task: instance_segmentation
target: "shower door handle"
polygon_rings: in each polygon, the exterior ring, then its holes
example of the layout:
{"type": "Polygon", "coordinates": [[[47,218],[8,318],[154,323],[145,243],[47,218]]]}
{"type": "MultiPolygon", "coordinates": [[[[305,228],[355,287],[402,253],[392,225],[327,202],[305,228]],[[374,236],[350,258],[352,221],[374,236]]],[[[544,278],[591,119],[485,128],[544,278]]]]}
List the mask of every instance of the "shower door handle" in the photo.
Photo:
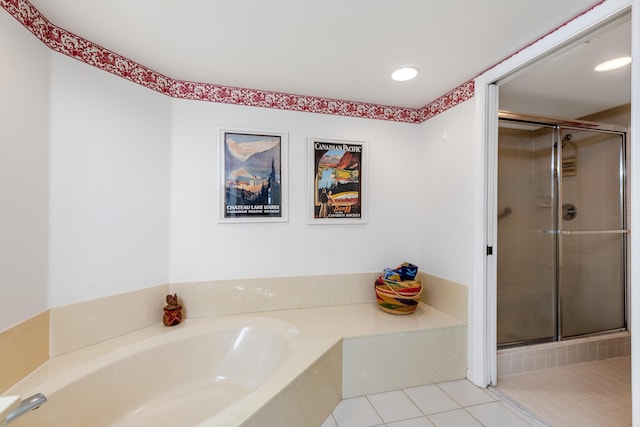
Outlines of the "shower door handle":
{"type": "Polygon", "coordinates": [[[616,229],[614,230],[538,230],[537,232],[539,233],[555,235],[555,234],[566,235],[585,235],[608,234],[627,234],[631,231],[627,229],[616,229]]]}
{"type": "Polygon", "coordinates": [[[607,234],[628,234],[630,230],[624,229],[617,229],[615,230],[582,230],[584,231],[578,230],[562,230],[558,231],[559,234],[566,235],[584,235],[607,234]]]}

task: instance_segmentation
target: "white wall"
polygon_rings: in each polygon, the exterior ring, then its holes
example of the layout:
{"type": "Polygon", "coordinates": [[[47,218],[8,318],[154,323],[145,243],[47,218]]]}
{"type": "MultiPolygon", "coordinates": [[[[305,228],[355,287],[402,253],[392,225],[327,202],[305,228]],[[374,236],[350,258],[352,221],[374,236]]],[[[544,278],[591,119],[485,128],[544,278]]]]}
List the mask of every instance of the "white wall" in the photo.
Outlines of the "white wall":
{"type": "Polygon", "coordinates": [[[3,301],[0,318],[0,331],[47,309],[48,223],[48,148],[49,50],[9,15],[5,13],[0,13],[0,109],[0,289],[3,301]]]}
{"type": "Polygon", "coordinates": [[[169,98],[64,56],[52,53],[51,68],[51,157],[50,185],[51,191],[50,222],[51,226],[49,304],[56,306],[166,283],[168,278],[169,180],[170,170],[171,102],[169,98]]]}
{"type": "Polygon", "coordinates": [[[414,226],[419,230],[421,261],[429,273],[466,285],[471,283],[473,275],[473,261],[472,257],[473,237],[472,230],[474,187],[473,171],[475,162],[473,145],[477,139],[475,135],[476,105],[473,100],[469,100],[421,124],[421,143],[424,147],[422,155],[419,159],[422,185],[419,200],[419,208],[422,213],[419,222],[414,226]]]}
{"type": "Polygon", "coordinates": [[[420,137],[420,126],[399,123],[179,100],[173,100],[172,153],[171,267],[170,282],[177,282],[256,277],[270,277],[367,272],[378,271],[406,260],[414,262],[427,271],[434,266],[421,263],[421,240],[420,221],[430,214],[419,209],[421,194],[430,184],[423,179],[424,145],[420,137]],[[218,224],[220,196],[219,187],[218,126],[252,130],[287,130],[289,137],[289,221],[285,223],[218,224]],[[310,136],[367,141],[369,152],[368,184],[369,206],[368,224],[361,225],[307,225],[307,140],[310,136]]]}
{"type": "MultiPolygon", "coordinates": [[[[2,249],[7,252],[21,242],[26,228],[34,236],[23,250],[23,267],[2,278],[18,304],[9,325],[45,309],[171,282],[369,272],[376,272],[406,260],[416,263],[423,271],[465,284],[470,282],[472,160],[470,148],[474,103],[466,102],[420,125],[171,99],[47,49],[9,17],[1,14],[3,32],[13,27],[18,36],[1,38],[27,42],[43,64],[26,64],[21,76],[5,77],[6,90],[22,80],[28,88],[11,94],[27,113],[19,116],[15,104],[2,102],[3,108],[13,111],[12,127],[1,129],[2,135],[38,133],[37,145],[10,162],[2,170],[30,171],[30,182],[22,183],[19,191],[3,189],[3,194],[15,202],[28,197],[33,208],[27,216],[19,210],[1,224],[16,235],[2,249]],[[218,224],[219,194],[218,127],[289,132],[289,221],[284,223],[218,224]],[[368,223],[355,225],[308,225],[307,139],[311,136],[367,141],[368,145],[368,223]],[[12,285],[23,271],[38,278],[36,290],[12,285]],[[27,103],[25,92],[40,96],[27,103]],[[46,97],[50,79],[50,100],[46,97]]],[[[31,60],[21,47],[20,61],[31,60]]]]}

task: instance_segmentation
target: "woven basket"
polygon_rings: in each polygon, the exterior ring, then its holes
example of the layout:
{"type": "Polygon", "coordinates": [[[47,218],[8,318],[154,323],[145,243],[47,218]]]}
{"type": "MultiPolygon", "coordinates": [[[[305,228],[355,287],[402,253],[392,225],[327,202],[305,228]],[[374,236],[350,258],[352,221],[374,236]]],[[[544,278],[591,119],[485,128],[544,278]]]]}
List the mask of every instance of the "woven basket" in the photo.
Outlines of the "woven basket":
{"type": "Polygon", "coordinates": [[[386,312],[394,314],[410,314],[414,312],[418,305],[423,289],[421,281],[417,280],[395,281],[385,279],[381,276],[375,281],[375,287],[378,305],[380,309],[386,312]]]}

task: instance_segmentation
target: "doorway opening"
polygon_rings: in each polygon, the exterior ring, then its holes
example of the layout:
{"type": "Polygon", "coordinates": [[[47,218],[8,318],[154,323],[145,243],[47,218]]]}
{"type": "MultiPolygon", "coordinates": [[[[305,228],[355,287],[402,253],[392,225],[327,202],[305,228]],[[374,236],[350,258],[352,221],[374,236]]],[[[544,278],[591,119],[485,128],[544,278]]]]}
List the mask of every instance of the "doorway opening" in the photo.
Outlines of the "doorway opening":
{"type": "MultiPolygon", "coordinates": [[[[498,219],[497,193],[498,109],[525,112],[531,115],[580,118],[584,120],[622,125],[634,130],[638,128],[637,112],[633,112],[640,94],[631,91],[631,82],[637,74],[638,65],[635,60],[622,83],[626,102],[617,101],[608,109],[624,105],[633,113],[626,116],[624,123],[605,117],[592,117],[590,112],[570,112],[564,99],[559,99],[558,84],[550,88],[552,81],[560,76],[555,72],[537,79],[538,85],[528,82],[519,87],[529,89],[529,97],[521,96],[518,90],[513,90],[521,80],[526,81],[530,73],[550,63],[567,65],[575,53],[585,54],[593,44],[582,42],[603,34],[609,29],[628,23],[630,33],[625,37],[628,48],[631,43],[631,29],[637,31],[640,8],[631,9],[631,0],[623,0],[604,3],[567,24],[476,78],[475,83],[475,98],[480,120],[477,121],[479,140],[474,156],[478,162],[474,191],[478,196],[475,200],[474,230],[473,285],[470,289],[469,356],[468,378],[477,386],[497,385],[497,267],[496,252],[498,219]],[[519,102],[528,99],[526,103],[544,111],[511,105],[507,98],[509,94],[519,102]]],[[[638,316],[633,316],[634,307],[638,306],[640,296],[631,290],[637,283],[637,275],[633,273],[638,267],[638,236],[632,232],[629,236],[629,277],[630,287],[628,300],[630,331],[637,324],[638,316]]],[[[632,150],[638,140],[639,132],[629,132],[629,186],[634,187],[638,182],[638,153],[632,150]]],[[[628,191],[630,221],[634,222],[638,217],[638,191],[628,191]]],[[[574,83],[583,77],[571,73],[567,81],[574,83]]],[[[583,96],[593,92],[590,86],[577,91],[583,96]]],[[[635,59],[640,44],[631,46],[635,59]]],[[[619,86],[610,82],[608,87],[612,90],[619,86]]],[[[589,109],[593,111],[608,111],[601,108],[589,109]]],[[[587,102],[577,102],[582,109],[587,102]]],[[[637,344],[634,339],[631,345],[634,349],[637,344]]]]}
{"type": "MultiPolygon", "coordinates": [[[[593,413],[586,414],[584,405],[571,407],[571,402],[562,400],[553,392],[562,389],[562,397],[572,398],[584,392],[586,381],[593,380],[594,399],[603,398],[609,385],[603,379],[621,384],[627,398],[619,412],[625,426],[631,422],[631,357],[621,353],[631,349],[631,341],[626,322],[630,296],[627,286],[630,268],[628,241],[633,240],[627,230],[626,216],[636,218],[626,203],[625,196],[634,199],[626,184],[626,160],[637,159],[637,153],[628,153],[625,132],[631,128],[631,71],[626,74],[623,91],[627,100],[608,100],[614,104],[596,109],[578,95],[578,101],[564,99],[559,90],[562,85],[559,72],[548,74],[535,85],[529,79],[530,71],[540,67],[544,70],[587,53],[591,42],[624,25],[631,27],[628,6],[620,4],[594,18],[590,25],[577,26],[573,36],[565,34],[534,50],[542,59],[532,65],[532,57],[525,55],[510,62],[511,71],[497,70],[478,80],[476,88],[485,112],[483,173],[486,180],[484,243],[498,256],[487,256],[480,271],[484,274],[484,304],[475,319],[483,315],[484,327],[479,328],[478,341],[482,341],[479,363],[471,367],[484,367],[475,378],[506,394],[504,387],[516,383],[511,379],[530,375],[520,375],[532,365],[541,370],[530,373],[535,380],[523,387],[558,401],[545,403],[549,406],[556,405],[558,410],[545,413],[533,407],[526,396],[511,393],[508,397],[553,425],[575,425],[575,419],[563,419],[568,413],[585,414],[595,420],[593,413]],[[535,195],[529,220],[531,228],[509,229],[523,210],[519,203],[505,202],[498,189],[500,179],[499,134],[509,127],[508,133],[528,132],[551,135],[546,146],[546,195],[535,195]],[[609,223],[601,223],[597,228],[577,222],[590,209],[582,197],[579,181],[587,167],[579,160],[587,151],[576,139],[597,139],[604,136],[619,135],[619,142],[597,146],[619,146],[618,162],[617,227],[609,228],[609,223]],[[521,257],[519,272],[507,272],[505,277],[532,276],[537,279],[550,278],[552,284],[542,291],[534,292],[530,281],[527,289],[498,291],[500,270],[509,267],[508,257],[515,254],[500,254],[519,238],[535,242],[529,246],[531,257],[521,257]],[[623,284],[615,287],[616,310],[603,309],[605,302],[595,308],[588,300],[601,291],[585,291],[571,284],[585,284],[604,271],[609,272],[605,282],[623,284]],[[579,363],[594,354],[593,364],[606,370],[606,374],[590,374],[571,383],[573,376],[569,359],[574,357],[579,363]],[[529,334],[516,327],[500,326],[502,313],[513,318],[532,316],[541,327],[529,334]],[[496,117],[498,109],[523,112],[536,118],[532,123],[509,121],[496,117]],[[598,129],[577,127],[568,123],[578,121],[615,124],[598,129]],[[609,112],[625,107],[623,120],[609,120],[609,112]],[[538,119],[543,116],[569,117],[554,125],[538,119]],[[536,307],[533,297],[534,293],[543,293],[547,302],[536,307]],[[512,311],[500,313],[498,306],[511,299],[512,311]],[[516,314],[517,299],[530,302],[516,314]],[[596,320],[599,311],[607,311],[607,322],[596,320]],[[514,88],[530,89],[528,98],[514,88]],[[573,113],[573,104],[588,111],[573,113]],[[605,267],[598,263],[613,254],[605,267]],[[572,300],[580,309],[586,308],[583,313],[572,308],[572,300]],[[524,100],[533,108],[522,107],[524,100]],[[543,247],[548,251],[531,251],[543,247]],[[507,237],[506,232],[520,235],[507,237]],[[599,265],[597,272],[589,268],[599,265]],[[543,219],[550,228],[543,228],[543,219]]],[[[543,180],[532,171],[542,166],[533,162],[527,165],[528,180],[522,177],[525,186],[539,190],[543,180]]],[[[529,148],[529,156],[534,154],[542,161],[541,148],[529,148]]],[[[592,180],[588,193],[602,185],[604,181],[592,180]]],[[[563,75],[573,83],[581,81],[582,75],[563,75]]],[[[611,414],[602,414],[603,419],[611,420],[611,414]]],[[[581,95],[591,92],[587,85],[581,95]]],[[[606,167],[598,159],[597,166],[606,167]]]]}

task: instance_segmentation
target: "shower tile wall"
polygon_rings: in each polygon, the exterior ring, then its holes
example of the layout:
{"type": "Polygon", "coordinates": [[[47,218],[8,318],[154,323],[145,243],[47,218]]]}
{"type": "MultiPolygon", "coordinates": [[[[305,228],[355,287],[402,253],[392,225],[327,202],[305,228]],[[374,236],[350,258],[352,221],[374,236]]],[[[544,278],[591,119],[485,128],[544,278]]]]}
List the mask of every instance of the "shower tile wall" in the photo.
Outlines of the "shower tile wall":
{"type": "Polygon", "coordinates": [[[590,337],[551,343],[505,349],[497,351],[497,369],[499,377],[503,377],[579,363],[583,362],[627,356],[631,355],[631,335],[626,332],[604,336],[590,337]]]}

